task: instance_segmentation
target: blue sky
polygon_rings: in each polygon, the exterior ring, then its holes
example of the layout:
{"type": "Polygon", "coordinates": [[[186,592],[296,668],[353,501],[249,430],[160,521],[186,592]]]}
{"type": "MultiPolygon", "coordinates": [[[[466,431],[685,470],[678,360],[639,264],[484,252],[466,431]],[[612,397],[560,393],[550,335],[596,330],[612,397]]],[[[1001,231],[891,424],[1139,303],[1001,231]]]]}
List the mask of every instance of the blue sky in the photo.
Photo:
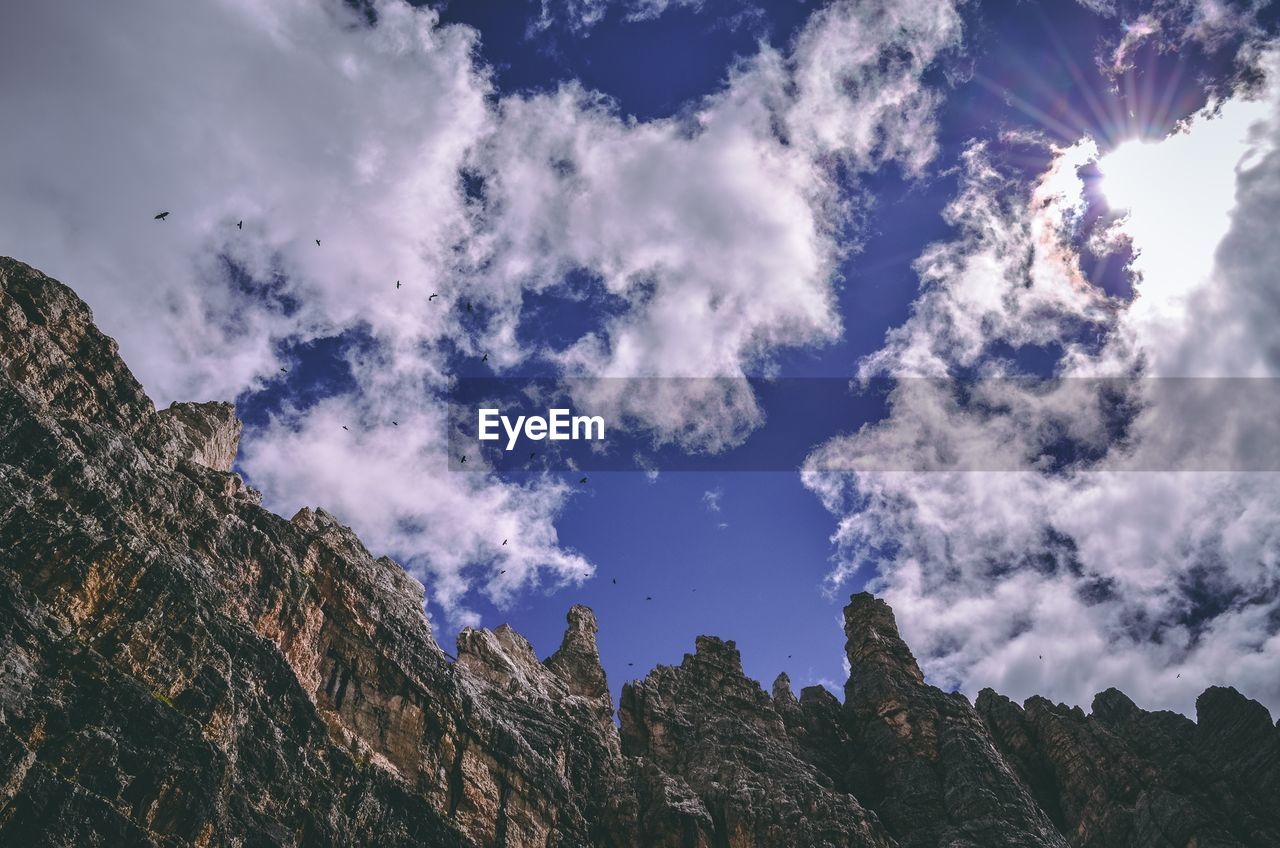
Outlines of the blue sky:
{"type": "Polygon", "coordinates": [[[1276,311],[1255,271],[1271,261],[1247,210],[1265,209],[1276,10],[1202,0],[1168,2],[760,3],[609,0],[339,4],[218,0],[160,13],[140,0],[103,19],[56,4],[24,12],[7,53],[29,83],[0,82],[0,102],[25,130],[6,176],[18,187],[0,219],[0,250],[38,265],[81,291],[156,401],[233,396],[247,428],[238,468],[283,516],[303,505],[324,505],[425,582],[436,634],[448,650],[460,626],[512,624],[545,656],[557,648],[569,605],[586,602],[601,618],[600,646],[613,691],[658,663],[677,663],[701,632],[737,640],[747,672],[766,684],[784,670],[796,685],[843,685],[841,605],[867,584],[893,602],[933,681],[970,692],[985,685],[1079,702],[1106,685],[1131,681],[1148,703],[1182,709],[1214,673],[1248,688],[1277,653],[1276,532],[1258,513],[1271,479],[1089,478],[1117,467],[1117,429],[1091,429],[1094,396],[1008,410],[953,399],[941,406],[757,391],[765,422],[748,444],[797,471],[677,471],[531,475],[448,471],[440,418],[451,377],[635,376],[647,367],[661,375],[851,379],[993,375],[1272,377],[1277,369],[1262,318],[1276,311]],[[805,458],[881,454],[891,466],[953,437],[956,451],[1026,460],[1067,446],[1095,466],[916,481],[800,474],[805,458]],[[1215,521],[1170,535],[1144,505],[1193,518],[1212,495],[1215,521]],[[1157,192],[1176,173],[1212,203],[1157,192]],[[1030,661],[1083,634],[1049,672],[1030,661]],[[1107,197],[1126,174],[1131,214],[1107,197]],[[153,207],[174,210],[163,231],[152,226],[153,207]]]}
{"type": "MultiPolygon", "coordinates": [[[[547,656],[559,645],[567,605],[582,602],[596,610],[603,624],[599,640],[615,696],[621,684],[660,663],[677,663],[699,633],[713,633],[739,642],[747,672],[767,685],[784,670],[796,685],[843,685],[841,611],[849,593],[863,589],[869,570],[834,592],[824,585],[832,555],[830,518],[795,474],[776,472],[668,473],[651,482],[642,473],[595,473],[589,488],[570,501],[558,523],[562,540],[600,566],[597,577],[581,587],[528,595],[504,611],[479,603],[485,622],[508,621],[547,656]],[[720,492],[719,511],[707,509],[706,492],[720,492]]],[[[942,152],[928,176],[914,180],[889,167],[862,186],[875,202],[864,223],[862,251],[843,263],[839,305],[846,332],[834,345],[782,353],[782,375],[800,377],[851,377],[859,360],[879,347],[887,330],[904,322],[917,290],[912,263],[926,245],[949,235],[941,209],[955,195],[955,180],[947,173],[970,138],[991,138],[1002,129],[1048,130],[1063,143],[1089,133],[1102,140],[1162,135],[1203,105],[1208,95],[1196,76],[1224,72],[1224,58],[1147,51],[1139,58],[1135,88],[1178,78],[1164,115],[1144,115],[1118,127],[1112,116],[1152,107],[1151,99],[1111,90],[1092,57],[1118,23],[1076,4],[994,3],[967,9],[972,32],[967,55],[954,59],[952,73],[973,77],[950,91],[939,117],[942,152]]],[[[742,4],[708,2],[699,10],[675,7],[654,20],[630,21],[613,8],[585,35],[559,25],[534,35],[506,3],[442,3],[443,20],[470,24],[481,32],[480,50],[504,92],[549,89],[571,79],[614,98],[621,113],[643,120],[674,115],[724,86],[729,66],[753,52],[758,38],[784,48],[815,3],[764,3],[748,21],[729,23],[742,4]]],[[[768,407],[769,427],[803,451],[827,436],[862,425],[842,410],[815,422],[813,409],[783,404],[768,407]]],[[[1042,152],[1008,153],[1033,176],[1048,159],[1042,152]]],[[[1021,361],[1034,368],[1034,351],[1026,351],[1021,361]]]]}

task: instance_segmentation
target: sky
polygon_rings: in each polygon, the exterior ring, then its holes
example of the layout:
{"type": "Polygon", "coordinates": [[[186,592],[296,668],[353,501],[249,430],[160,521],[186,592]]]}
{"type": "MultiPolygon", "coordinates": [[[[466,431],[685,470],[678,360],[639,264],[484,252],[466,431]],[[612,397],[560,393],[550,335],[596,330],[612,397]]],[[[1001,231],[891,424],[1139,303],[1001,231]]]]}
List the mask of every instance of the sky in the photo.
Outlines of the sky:
{"type": "Polygon", "coordinates": [[[425,583],[435,635],[448,651],[461,627],[512,624],[545,657],[557,648],[570,604],[592,606],[611,688],[683,656],[702,632],[737,640],[748,675],[840,690],[846,677],[840,611],[850,592],[868,589],[888,599],[930,682],[974,696],[981,687],[1087,706],[1096,691],[1119,685],[1141,705],[1189,713],[1205,685],[1232,685],[1280,711],[1280,459],[1274,379],[1280,369],[1280,245],[1280,41],[1270,5],[1202,0],[1131,2],[596,0],[408,3],[323,0],[77,3],[56,0],[6,9],[0,33],[1,249],[76,288],[155,401],[233,399],[246,426],[236,467],[281,516],[322,505],[425,583]],[[613,423],[610,456],[579,454],[512,471],[495,451],[459,468],[449,394],[474,378],[559,381],[613,423]]]}

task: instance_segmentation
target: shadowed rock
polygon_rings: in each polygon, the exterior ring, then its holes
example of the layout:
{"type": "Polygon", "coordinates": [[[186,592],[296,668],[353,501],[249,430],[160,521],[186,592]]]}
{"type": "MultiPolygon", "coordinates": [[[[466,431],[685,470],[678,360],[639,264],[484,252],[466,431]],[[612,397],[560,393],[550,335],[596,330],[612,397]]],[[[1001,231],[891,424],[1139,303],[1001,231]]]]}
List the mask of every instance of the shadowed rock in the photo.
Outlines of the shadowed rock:
{"type": "Polygon", "coordinates": [[[507,626],[462,631],[453,664],[439,647],[423,611],[425,588],[388,557],[375,557],[340,519],[320,508],[303,508],[288,521],[265,510],[233,468],[241,428],[230,403],[175,404],[159,413],[72,290],[12,259],[0,259],[0,676],[0,845],[348,845],[533,848],[727,848],[1088,846],[1092,848],[1280,845],[1280,735],[1266,709],[1232,689],[1210,687],[1197,702],[1197,719],[1143,710],[1115,689],[1097,695],[1090,712],[1032,697],[1022,706],[985,689],[975,705],[927,684],[886,603],[862,593],[844,610],[850,674],[844,705],[822,687],[805,687],[797,698],[785,673],[769,694],[745,675],[735,643],[703,635],[679,666],[662,666],[623,688],[618,725],[596,641],[598,622],[587,607],[572,607],[560,648],[543,662],[525,638],[507,626]]]}
{"type": "Polygon", "coordinates": [[[849,783],[851,789],[879,814],[890,834],[903,846],[973,846],[979,848],[1006,846],[1047,846],[1065,848],[1067,842],[1036,803],[1026,785],[994,749],[985,726],[963,694],[947,693],[925,683],[916,660],[901,638],[891,609],[881,600],[865,593],[854,595],[845,610],[846,647],[850,668],[844,711],[856,761],[849,783]]]}

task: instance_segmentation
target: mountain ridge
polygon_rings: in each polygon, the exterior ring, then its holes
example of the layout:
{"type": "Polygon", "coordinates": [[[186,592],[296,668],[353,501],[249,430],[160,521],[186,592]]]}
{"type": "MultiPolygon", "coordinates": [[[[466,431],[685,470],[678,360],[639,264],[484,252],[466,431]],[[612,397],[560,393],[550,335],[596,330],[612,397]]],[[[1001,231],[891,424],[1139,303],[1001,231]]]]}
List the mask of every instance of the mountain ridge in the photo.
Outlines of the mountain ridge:
{"type": "Polygon", "coordinates": [[[0,843],[19,845],[361,845],[716,848],[792,846],[1090,846],[1280,846],[1280,731],[1265,708],[1230,688],[1211,687],[1197,700],[1197,718],[1142,710],[1116,689],[1098,694],[1089,713],[1034,696],[1021,706],[987,689],[975,701],[928,686],[886,603],[862,592],[844,610],[850,675],[843,703],[818,686],[795,694],[782,674],[769,692],[745,675],[734,642],[703,635],[679,665],[658,667],[623,687],[616,714],[594,636],[601,625],[585,606],[569,609],[563,645],[545,660],[511,627],[463,630],[453,662],[438,645],[423,610],[424,588],[391,559],[373,556],[350,529],[321,508],[305,508],[287,520],[262,508],[260,496],[231,470],[241,428],[230,403],[179,403],[158,411],[74,291],[18,261],[0,258],[0,661],[0,843]]]}

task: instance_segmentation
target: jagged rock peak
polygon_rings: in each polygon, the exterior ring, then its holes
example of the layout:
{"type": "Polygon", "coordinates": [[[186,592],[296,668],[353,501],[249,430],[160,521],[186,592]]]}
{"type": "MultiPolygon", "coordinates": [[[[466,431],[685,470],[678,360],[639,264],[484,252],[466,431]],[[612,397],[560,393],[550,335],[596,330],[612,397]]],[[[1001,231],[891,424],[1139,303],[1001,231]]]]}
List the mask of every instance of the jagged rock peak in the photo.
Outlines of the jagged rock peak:
{"type": "Polygon", "coordinates": [[[1095,695],[1090,708],[1092,714],[1108,724],[1118,724],[1131,718],[1139,712],[1139,708],[1129,697],[1119,690],[1113,687],[1095,695]]]}
{"type": "Polygon", "coordinates": [[[237,454],[243,423],[236,417],[234,405],[226,402],[193,403],[176,402],[156,415],[154,424],[156,448],[173,461],[187,460],[220,472],[230,472],[237,454]]]}
{"type": "Polygon", "coordinates": [[[886,602],[866,592],[853,594],[844,611],[844,627],[847,640],[846,652],[851,668],[851,676],[856,676],[860,669],[874,667],[902,673],[922,684],[924,679],[918,664],[910,649],[900,636],[893,611],[886,602]]]}
{"type": "Polygon", "coordinates": [[[1269,712],[1261,703],[1248,698],[1232,687],[1211,686],[1196,699],[1197,724],[1211,732],[1240,732],[1263,735],[1272,730],[1276,729],[1269,712]]]}
{"type": "Polygon", "coordinates": [[[0,257],[0,351],[0,368],[15,388],[30,395],[34,404],[61,417],[104,426],[131,435],[147,423],[154,413],[154,406],[121,358],[115,341],[95,327],[90,308],[71,289],[31,267],[12,258],[0,257]]]}
{"type": "Polygon", "coordinates": [[[818,705],[837,708],[841,707],[839,699],[824,686],[820,685],[814,685],[802,688],[799,700],[802,705],[818,705]]]}
{"type": "Polygon", "coordinates": [[[567,626],[560,648],[546,661],[546,666],[566,684],[571,694],[592,698],[610,698],[610,712],[612,708],[607,681],[601,662],[596,640],[598,625],[594,612],[584,605],[573,605],[566,616],[567,626]]]}
{"type": "Polygon", "coordinates": [[[517,687],[542,691],[545,687],[539,684],[545,677],[545,669],[538,660],[531,644],[508,625],[504,624],[493,630],[481,628],[466,627],[459,632],[456,639],[457,664],[477,678],[503,688],[517,687]]]}
{"type": "Polygon", "coordinates": [[[708,665],[716,668],[722,672],[738,676],[743,674],[740,652],[734,640],[725,640],[715,636],[701,635],[695,638],[695,652],[684,656],[682,667],[686,667],[692,664],[708,665]]]}
{"type": "Polygon", "coordinates": [[[771,687],[771,693],[776,707],[782,705],[798,705],[798,701],[792,689],[791,682],[789,676],[786,672],[782,672],[777,675],[771,687]]]}

